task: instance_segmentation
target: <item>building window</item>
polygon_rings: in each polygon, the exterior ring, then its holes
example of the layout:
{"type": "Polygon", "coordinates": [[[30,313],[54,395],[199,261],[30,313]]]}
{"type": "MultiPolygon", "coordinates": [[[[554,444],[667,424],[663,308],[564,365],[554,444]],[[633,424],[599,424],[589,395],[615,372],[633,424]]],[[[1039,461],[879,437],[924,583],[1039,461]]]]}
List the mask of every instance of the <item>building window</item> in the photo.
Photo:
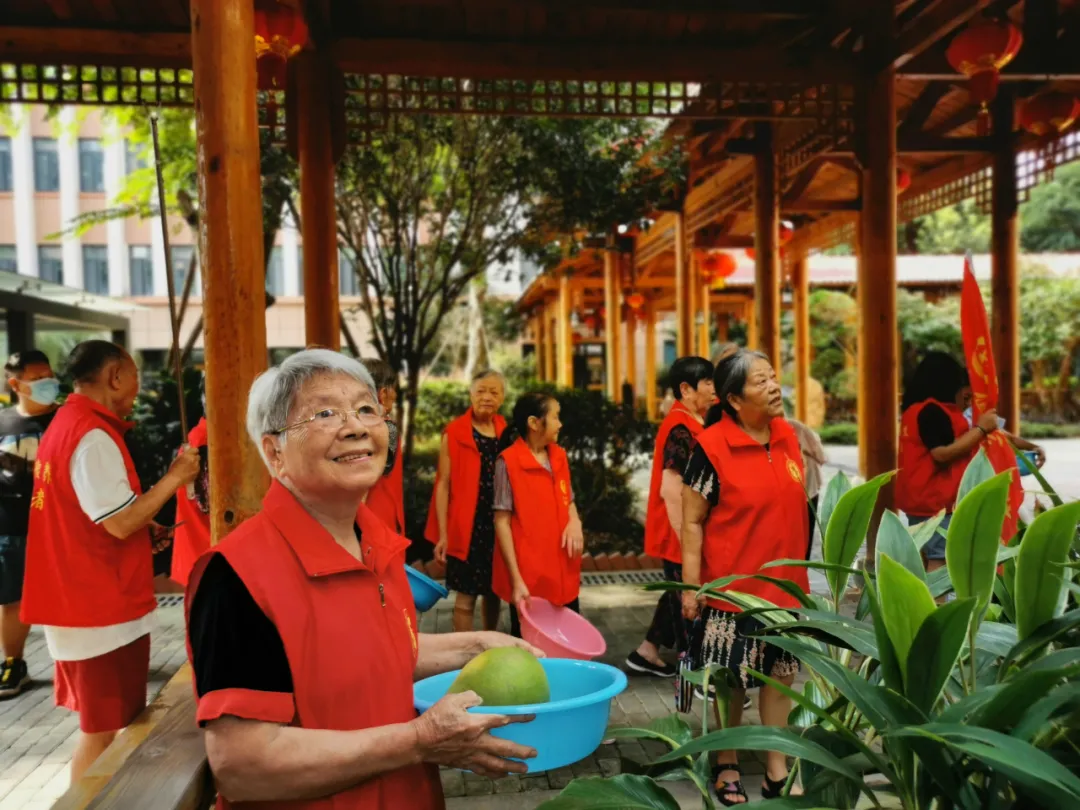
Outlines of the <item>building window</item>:
{"type": "Polygon", "coordinates": [[[284,271],[282,250],[280,246],[276,246],[272,248],[268,265],[266,271],[266,290],[274,296],[281,296],[284,292],[284,271]]]}
{"type": "Polygon", "coordinates": [[[339,275],[339,294],[345,296],[356,296],[360,294],[359,285],[351,249],[340,245],[338,251],[339,275]]]}
{"type": "Polygon", "coordinates": [[[104,150],[100,140],[80,138],[78,142],[78,146],[80,181],[80,191],[86,193],[104,193],[104,150]]]}
{"type": "Polygon", "coordinates": [[[33,138],[35,192],[55,192],[59,190],[60,184],[59,158],[57,140],[50,138],[33,138]]]}
{"type": "MultiPolygon", "coordinates": [[[[195,253],[194,245],[173,245],[171,249],[171,255],[175,289],[178,296],[182,294],[187,273],[192,257],[195,253]]],[[[196,265],[196,273],[193,282],[192,295],[201,295],[200,278],[198,274],[198,265],[196,265]]]]}
{"type": "Polygon", "coordinates": [[[0,245],[0,271],[7,272],[16,273],[18,269],[17,264],[17,254],[15,245],[0,245]]]}
{"type": "Polygon", "coordinates": [[[139,245],[129,247],[130,295],[135,296],[153,296],[153,263],[151,246],[145,245],[139,245]]]}
{"type": "Polygon", "coordinates": [[[102,245],[83,245],[83,257],[84,288],[91,293],[102,295],[109,295],[109,272],[107,247],[102,245]]]}
{"type": "Polygon", "coordinates": [[[128,140],[125,143],[125,173],[129,175],[139,170],[147,168],[148,164],[143,152],[143,147],[128,140]]]}
{"type": "Polygon", "coordinates": [[[63,265],[62,248],[58,245],[39,245],[38,251],[39,277],[43,280],[59,284],[63,284],[63,265]]]}
{"type": "Polygon", "coordinates": [[[0,137],[0,192],[9,192],[13,190],[12,162],[12,145],[10,137],[0,137]]]}

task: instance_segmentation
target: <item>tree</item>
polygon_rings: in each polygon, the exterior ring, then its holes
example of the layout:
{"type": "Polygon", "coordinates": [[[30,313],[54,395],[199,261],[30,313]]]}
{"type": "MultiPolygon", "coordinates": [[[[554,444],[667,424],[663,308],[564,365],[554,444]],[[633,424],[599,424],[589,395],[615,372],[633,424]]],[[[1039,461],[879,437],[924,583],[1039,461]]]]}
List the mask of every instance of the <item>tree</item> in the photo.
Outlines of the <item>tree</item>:
{"type": "MultiPolygon", "coordinates": [[[[338,223],[340,240],[354,262],[360,285],[361,307],[372,325],[372,342],[378,355],[405,373],[403,400],[410,414],[415,413],[421,367],[433,357],[440,328],[470,286],[494,262],[505,263],[513,251],[522,250],[551,262],[561,256],[548,250],[554,236],[569,240],[571,249],[586,236],[611,233],[617,223],[639,219],[661,201],[670,183],[645,156],[652,150],[668,155],[672,147],[659,147],[643,121],[423,116],[408,115],[393,117],[363,148],[348,150],[338,167],[338,223]]],[[[413,430],[406,424],[403,457],[407,465],[412,455],[413,430]]]]}
{"type": "Polygon", "coordinates": [[[1029,201],[1021,206],[1021,249],[1026,252],[1065,252],[1080,251],[1080,163],[1071,163],[1056,170],[1053,180],[1031,188],[1029,201]]]}

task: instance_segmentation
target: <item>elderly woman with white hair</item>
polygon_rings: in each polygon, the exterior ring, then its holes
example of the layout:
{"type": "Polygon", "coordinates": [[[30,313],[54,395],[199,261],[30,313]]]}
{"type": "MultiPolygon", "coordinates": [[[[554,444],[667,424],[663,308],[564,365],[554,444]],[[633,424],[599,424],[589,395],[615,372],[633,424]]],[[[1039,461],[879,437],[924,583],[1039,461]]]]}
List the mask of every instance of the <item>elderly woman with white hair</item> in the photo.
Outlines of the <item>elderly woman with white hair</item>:
{"type": "Polygon", "coordinates": [[[250,391],[246,425],[273,478],[261,511],[201,558],[192,571],[187,590],[189,648],[197,696],[197,720],[204,728],[208,759],[219,790],[218,808],[267,802],[291,808],[408,808],[423,810],[445,806],[437,766],[443,764],[491,776],[524,772],[532,750],[492,736],[489,730],[520,719],[468,713],[481,700],[472,692],[448,696],[418,718],[413,708],[412,681],[462,666],[486,648],[525,644],[502,634],[486,632],[433,635],[417,633],[417,620],[404,569],[405,540],[389,530],[362,502],[384,470],[389,435],[372,378],[359,362],[325,349],[299,352],[257,378],[250,391]]]}

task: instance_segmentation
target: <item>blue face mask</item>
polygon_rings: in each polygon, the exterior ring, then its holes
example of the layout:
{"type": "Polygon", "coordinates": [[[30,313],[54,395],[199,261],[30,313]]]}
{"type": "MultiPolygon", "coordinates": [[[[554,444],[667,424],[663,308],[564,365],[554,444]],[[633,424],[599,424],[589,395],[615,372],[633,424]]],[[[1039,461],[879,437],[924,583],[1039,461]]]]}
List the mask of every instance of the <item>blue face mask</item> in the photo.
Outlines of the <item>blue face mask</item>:
{"type": "Polygon", "coordinates": [[[27,383],[31,391],[27,395],[28,399],[42,406],[53,404],[59,395],[60,391],[60,382],[55,378],[44,378],[27,383]]]}

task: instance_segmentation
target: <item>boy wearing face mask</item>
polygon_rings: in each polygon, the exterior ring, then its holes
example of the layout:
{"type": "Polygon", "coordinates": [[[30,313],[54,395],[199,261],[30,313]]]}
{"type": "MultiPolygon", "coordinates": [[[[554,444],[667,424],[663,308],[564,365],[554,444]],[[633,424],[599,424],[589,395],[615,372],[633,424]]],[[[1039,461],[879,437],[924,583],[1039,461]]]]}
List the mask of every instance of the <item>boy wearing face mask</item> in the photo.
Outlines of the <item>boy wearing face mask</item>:
{"type": "Polygon", "coordinates": [[[0,700],[16,697],[31,683],[23,654],[30,627],[22,623],[19,616],[25,566],[27,529],[34,481],[33,470],[41,437],[55,416],[60,386],[45,354],[35,349],[11,354],[4,367],[6,380],[15,400],[14,406],[0,411],[0,700]]]}

